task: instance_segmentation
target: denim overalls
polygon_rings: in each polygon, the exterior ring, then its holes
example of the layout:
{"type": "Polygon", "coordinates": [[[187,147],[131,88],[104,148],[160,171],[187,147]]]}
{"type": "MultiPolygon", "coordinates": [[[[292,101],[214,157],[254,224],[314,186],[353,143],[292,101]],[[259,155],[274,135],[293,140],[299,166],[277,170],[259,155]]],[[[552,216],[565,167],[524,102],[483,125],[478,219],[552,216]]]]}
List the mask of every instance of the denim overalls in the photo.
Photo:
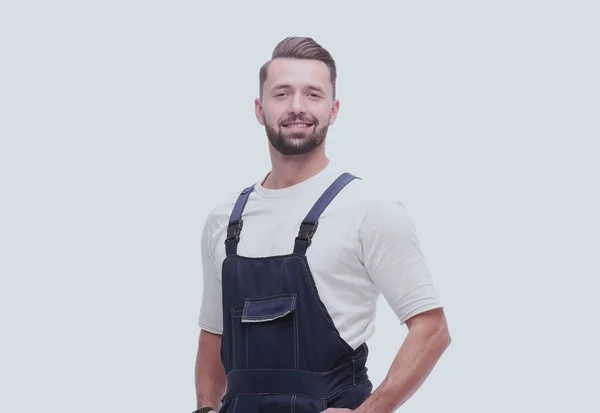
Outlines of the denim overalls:
{"type": "Polygon", "coordinates": [[[368,350],[366,343],[354,350],[341,337],[320,298],[305,255],[317,228],[320,215],[340,191],[356,177],[345,172],[335,180],[316,202],[300,226],[292,254],[257,258],[246,257],[236,254],[243,224],[242,213],[254,186],[244,189],[239,196],[231,214],[225,243],[227,256],[223,262],[222,275],[223,329],[221,357],[227,376],[227,390],[219,413],[318,413],[329,407],[356,408],[371,394],[372,385],[368,377],[366,365],[368,350]]]}

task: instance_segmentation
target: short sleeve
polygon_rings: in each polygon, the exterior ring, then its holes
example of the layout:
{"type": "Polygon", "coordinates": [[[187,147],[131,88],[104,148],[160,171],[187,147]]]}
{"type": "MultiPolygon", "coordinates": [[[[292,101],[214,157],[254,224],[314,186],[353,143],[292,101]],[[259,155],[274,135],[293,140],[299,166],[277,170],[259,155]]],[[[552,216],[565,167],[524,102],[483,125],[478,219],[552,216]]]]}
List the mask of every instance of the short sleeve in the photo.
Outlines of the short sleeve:
{"type": "Polygon", "coordinates": [[[433,284],[431,275],[418,240],[415,227],[412,220],[404,206],[399,201],[387,200],[377,202],[371,201],[367,207],[360,229],[360,235],[362,244],[364,265],[374,284],[384,297],[400,321],[404,324],[412,316],[442,306],[433,284]]]}
{"type": "Polygon", "coordinates": [[[202,299],[199,318],[199,326],[203,329],[216,334],[222,334],[223,329],[222,312],[222,285],[218,273],[214,251],[213,235],[215,230],[214,218],[209,214],[202,231],[201,240],[202,280],[202,299]]]}

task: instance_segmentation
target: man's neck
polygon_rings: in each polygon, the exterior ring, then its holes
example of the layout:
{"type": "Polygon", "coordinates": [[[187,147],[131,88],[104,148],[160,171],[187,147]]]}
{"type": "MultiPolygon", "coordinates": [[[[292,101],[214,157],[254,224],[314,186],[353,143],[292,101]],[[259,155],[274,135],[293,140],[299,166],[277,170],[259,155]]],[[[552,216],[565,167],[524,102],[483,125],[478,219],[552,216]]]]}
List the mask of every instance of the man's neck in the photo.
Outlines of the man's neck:
{"type": "Polygon", "coordinates": [[[304,181],[316,175],[323,170],[329,164],[329,160],[325,154],[322,148],[319,148],[308,154],[300,156],[284,156],[278,153],[272,148],[271,153],[272,169],[262,184],[266,189],[280,189],[292,186],[304,181]]]}

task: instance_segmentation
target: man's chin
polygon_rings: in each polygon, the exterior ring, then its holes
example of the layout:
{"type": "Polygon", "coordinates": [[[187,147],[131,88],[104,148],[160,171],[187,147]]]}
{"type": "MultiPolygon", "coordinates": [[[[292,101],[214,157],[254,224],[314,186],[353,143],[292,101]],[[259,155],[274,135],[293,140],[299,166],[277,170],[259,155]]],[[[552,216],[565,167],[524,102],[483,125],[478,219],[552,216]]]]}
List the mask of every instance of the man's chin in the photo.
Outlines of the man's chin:
{"type": "Polygon", "coordinates": [[[293,133],[288,133],[283,135],[283,137],[284,141],[298,143],[300,146],[301,142],[314,139],[310,134],[301,132],[300,133],[296,132],[291,132],[293,133]]]}
{"type": "Polygon", "coordinates": [[[305,156],[314,151],[315,148],[307,148],[285,147],[275,147],[276,151],[280,153],[280,154],[284,156],[295,157],[300,157],[305,156]]]}
{"type": "Polygon", "coordinates": [[[313,151],[316,147],[313,142],[309,142],[307,137],[294,137],[284,136],[282,140],[271,141],[271,144],[276,151],[283,155],[288,156],[299,156],[304,155],[313,151]]]}

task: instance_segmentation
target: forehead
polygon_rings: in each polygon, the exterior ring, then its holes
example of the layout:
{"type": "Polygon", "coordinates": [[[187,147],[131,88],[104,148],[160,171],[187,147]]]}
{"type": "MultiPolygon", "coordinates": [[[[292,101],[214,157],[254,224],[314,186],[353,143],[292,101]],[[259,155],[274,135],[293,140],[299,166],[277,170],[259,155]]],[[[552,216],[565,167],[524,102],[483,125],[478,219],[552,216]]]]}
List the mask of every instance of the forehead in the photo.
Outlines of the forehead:
{"type": "Polygon", "coordinates": [[[329,69],[325,63],[317,60],[280,58],[276,58],[269,64],[268,73],[265,85],[267,89],[274,87],[281,84],[287,84],[298,87],[309,86],[317,86],[322,88],[331,93],[332,88],[329,69]]]}

